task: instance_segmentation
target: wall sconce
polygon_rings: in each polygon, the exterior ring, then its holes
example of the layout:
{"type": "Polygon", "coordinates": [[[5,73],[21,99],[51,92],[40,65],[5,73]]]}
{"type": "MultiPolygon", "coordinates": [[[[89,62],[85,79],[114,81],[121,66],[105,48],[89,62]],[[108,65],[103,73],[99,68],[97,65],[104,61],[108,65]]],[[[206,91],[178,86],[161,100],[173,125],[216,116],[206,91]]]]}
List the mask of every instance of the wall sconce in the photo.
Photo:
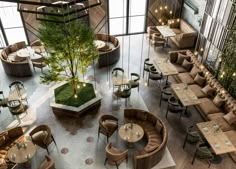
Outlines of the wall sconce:
{"type": "Polygon", "coordinates": [[[198,54],[197,50],[196,52],[195,50],[194,55],[197,56],[198,54]]]}
{"type": "Polygon", "coordinates": [[[159,19],[159,22],[162,22],[162,19],[159,19]]]}
{"type": "Polygon", "coordinates": [[[205,50],[202,48],[200,48],[200,51],[203,52],[205,50]]]}
{"type": "Polygon", "coordinates": [[[163,9],[161,5],[160,10],[162,10],[163,9]]]}
{"type": "Polygon", "coordinates": [[[177,22],[180,22],[180,19],[178,17],[177,22]]]}
{"type": "Polygon", "coordinates": [[[203,70],[204,68],[203,64],[202,66],[201,64],[200,69],[203,70]]]}
{"type": "Polygon", "coordinates": [[[232,76],[235,77],[236,76],[236,72],[234,72],[232,76]]]}
{"type": "Polygon", "coordinates": [[[165,8],[166,9],[169,7],[166,5],[165,8]]]}
{"type": "Polygon", "coordinates": [[[172,13],[172,9],[170,12],[171,16],[173,12],[172,13]]]}
{"type": "Polygon", "coordinates": [[[159,10],[155,9],[155,13],[158,13],[158,11],[159,10]]]}

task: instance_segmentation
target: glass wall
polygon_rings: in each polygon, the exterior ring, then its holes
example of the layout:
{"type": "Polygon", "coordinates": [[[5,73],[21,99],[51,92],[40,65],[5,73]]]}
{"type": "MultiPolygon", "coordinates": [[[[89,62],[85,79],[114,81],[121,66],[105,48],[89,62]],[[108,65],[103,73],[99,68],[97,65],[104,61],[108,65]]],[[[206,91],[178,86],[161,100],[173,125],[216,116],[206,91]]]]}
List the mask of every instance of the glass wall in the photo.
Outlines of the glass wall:
{"type": "Polygon", "coordinates": [[[147,0],[109,0],[109,26],[110,34],[113,35],[119,35],[137,33],[141,33],[145,31],[145,18],[146,10],[147,0]]]}
{"type": "MultiPolygon", "coordinates": [[[[21,41],[23,41],[27,42],[25,32],[23,27],[22,20],[20,14],[17,10],[17,5],[16,3],[4,2],[0,2],[0,18],[2,22],[3,30],[5,33],[7,40],[8,41],[3,43],[4,46],[10,44],[21,41]]],[[[2,37],[0,33],[0,42],[2,37]]]]}

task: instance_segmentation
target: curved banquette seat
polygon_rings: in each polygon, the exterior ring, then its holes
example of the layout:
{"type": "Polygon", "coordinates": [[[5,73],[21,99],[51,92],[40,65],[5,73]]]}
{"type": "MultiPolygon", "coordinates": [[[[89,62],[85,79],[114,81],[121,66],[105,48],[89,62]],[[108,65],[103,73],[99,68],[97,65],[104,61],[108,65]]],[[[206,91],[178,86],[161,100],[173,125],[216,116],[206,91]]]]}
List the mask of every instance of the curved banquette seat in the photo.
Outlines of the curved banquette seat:
{"type": "Polygon", "coordinates": [[[99,67],[107,66],[110,65],[114,64],[119,60],[120,56],[120,45],[119,40],[115,37],[111,35],[103,34],[96,34],[95,37],[95,39],[100,40],[105,42],[106,44],[105,48],[99,50],[99,56],[98,63],[99,67]]]}
{"type": "Polygon", "coordinates": [[[143,128],[145,136],[144,136],[147,141],[147,143],[145,147],[141,150],[136,151],[134,154],[133,160],[134,164],[134,169],[150,169],[159,163],[162,158],[164,154],[167,142],[168,134],[167,135],[167,130],[164,124],[158,117],[151,113],[143,110],[137,109],[125,109],[124,112],[124,123],[131,123],[131,122],[135,123],[139,125],[143,128]]]}
{"type": "Polygon", "coordinates": [[[27,59],[25,58],[23,58],[17,57],[16,53],[18,52],[16,51],[26,47],[26,45],[24,41],[22,41],[8,46],[2,50],[0,57],[4,70],[8,75],[19,77],[23,77],[32,76],[32,71],[29,63],[27,59]]]}

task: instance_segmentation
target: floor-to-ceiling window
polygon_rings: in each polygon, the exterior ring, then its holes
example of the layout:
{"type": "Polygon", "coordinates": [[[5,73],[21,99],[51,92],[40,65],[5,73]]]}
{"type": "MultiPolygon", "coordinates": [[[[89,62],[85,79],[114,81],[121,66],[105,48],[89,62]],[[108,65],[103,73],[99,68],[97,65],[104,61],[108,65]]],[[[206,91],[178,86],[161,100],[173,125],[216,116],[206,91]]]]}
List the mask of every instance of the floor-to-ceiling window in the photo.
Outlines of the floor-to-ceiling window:
{"type": "Polygon", "coordinates": [[[145,22],[146,10],[147,0],[109,0],[109,26],[110,34],[113,35],[120,35],[127,34],[140,33],[145,32],[145,22]]]}
{"type": "MultiPolygon", "coordinates": [[[[20,14],[17,10],[17,4],[15,3],[4,2],[0,2],[0,17],[2,24],[2,28],[1,30],[4,31],[0,33],[0,42],[2,41],[2,45],[6,45],[21,41],[23,41],[27,42],[25,32],[23,27],[22,20],[20,14]],[[3,32],[6,36],[6,39],[3,38],[3,32]]],[[[1,43],[0,43],[0,47],[2,47],[1,44],[1,43]]]]}

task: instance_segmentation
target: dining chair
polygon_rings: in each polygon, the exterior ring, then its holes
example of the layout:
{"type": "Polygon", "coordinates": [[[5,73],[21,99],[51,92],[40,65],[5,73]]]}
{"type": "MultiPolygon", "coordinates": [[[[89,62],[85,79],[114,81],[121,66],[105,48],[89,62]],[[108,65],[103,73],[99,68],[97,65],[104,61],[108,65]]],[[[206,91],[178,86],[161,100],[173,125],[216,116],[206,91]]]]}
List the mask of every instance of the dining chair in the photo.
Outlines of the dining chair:
{"type": "Polygon", "coordinates": [[[118,169],[118,167],[125,159],[127,164],[128,162],[128,149],[122,150],[118,149],[114,147],[113,147],[111,143],[108,143],[106,146],[105,150],[106,152],[106,158],[104,164],[105,166],[107,162],[111,165],[115,165],[117,169],[118,169]]]}
{"type": "Polygon", "coordinates": [[[214,158],[214,156],[212,152],[210,150],[205,143],[206,142],[198,142],[196,145],[196,150],[194,156],[193,155],[192,165],[194,164],[195,160],[196,157],[200,159],[208,160],[207,161],[209,165],[208,166],[208,169],[211,165],[211,162],[214,158]]]}
{"type": "Polygon", "coordinates": [[[48,147],[53,141],[56,146],[57,146],[57,145],[53,136],[50,128],[48,127],[50,126],[44,125],[40,125],[36,127],[29,133],[29,134],[33,143],[41,147],[42,148],[46,149],[49,156],[49,152],[48,147]]]}
{"type": "Polygon", "coordinates": [[[131,88],[138,88],[138,92],[139,91],[139,87],[140,75],[136,73],[131,73],[131,80],[129,80],[129,84],[131,85],[131,88]]]}
{"type": "Polygon", "coordinates": [[[31,59],[34,71],[35,73],[35,67],[38,68],[42,69],[41,70],[41,72],[43,72],[43,68],[47,66],[46,62],[45,64],[45,59],[41,54],[37,54],[41,56],[41,57],[34,59],[33,58],[31,59]]]}
{"type": "Polygon", "coordinates": [[[127,100],[131,95],[131,85],[129,84],[123,84],[119,86],[117,91],[114,92],[114,94],[115,94],[117,98],[117,103],[118,101],[119,98],[124,98],[125,100],[125,104],[127,107],[127,100]]]}
{"type": "Polygon", "coordinates": [[[166,42],[166,40],[164,38],[160,37],[160,34],[154,33],[152,34],[151,45],[153,45],[155,47],[163,47],[164,49],[166,42]]]}
{"type": "Polygon", "coordinates": [[[179,117],[181,120],[182,114],[183,113],[185,109],[176,97],[172,96],[168,99],[168,102],[166,114],[166,119],[168,115],[168,112],[175,113],[177,114],[178,112],[180,115],[179,117]]]}
{"type": "Polygon", "coordinates": [[[150,79],[156,81],[160,81],[159,85],[160,83],[161,85],[161,79],[162,81],[163,77],[162,73],[160,73],[156,70],[155,66],[151,66],[149,70],[148,79],[148,87],[149,85],[149,81],[150,79]]]}
{"type": "Polygon", "coordinates": [[[145,72],[149,73],[150,69],[150,67],[154,66],[152,65],[154,64],[150,63],[150,59],[148,58],[147,57],[144,61],[143,74],[143,79],[144,77],[145,72]]]}
{"type": "Polygon", "coordinates": [[[114,132],[118,129],[118,118],[112,115],[106,114],[102,114],[101,116],[100,114],[99,120],[98,137],[99,139],[100,133],[101,133],[107,137],[107,142],[109,141],[109,137],[111,137],[114,132]]]}
{"type": "Polygon", "coordinates": [[[19,123],[20,124],[21,124],[21,120],[19,116],[21,114],[25,112],[26,112],[26,108],[24,104],[23,104],[21,100],[17,99],[18,100],[11,100],[7,102],[7,105],[10,112],[13,116],[15,116],[19,123]]]}
{"type": "Polygon", "coordinates": [[[160,97],[159,106],[161,107],[162,100],[167,101],[168,101],[169,97],[172,95],[171,88],[169,85],[161,85],[161,93],[160,97]]]}
{"type": "MultiPolygon", "coordinates": [[[[20,100],[23,100],[27,102],[28,103],[27,99],[27,95],[26,88],[24,86],[23,82],[19,81],[15,81],[13,82],[9,85],[10,91],[16,92],[16,94],[20,100]]],[[[15,99],[17,99],[16,97],[15,99]]]]}
{"type": "Polygon", "coordinates": [[[203,140],[200,135],[198,131],[193,127],[195,126],[188,126],[186,130],[186,135],[183,146],[183,150],[185,148],[186,142],[190,143],[191,144],[195,144],[200,141],[204,141],[203,140]]]}
{"type": "Polygon", "coordinates": [[[161,36],[161,33],[157,30],[156,26],[148,26],[147,29],[147,39],[148,37],[151,41],[152,37],[152,36],[154,33],[158,35],[159,36],[161,36]]]}
{"type": "MultiPolygon", "coordinates": [[[[115,67],[112,71],[112,75],[113,77],[117,77],[119,75],[124,75],[124,69],[119,67],[115,67]]],[[[120,86],[118,85],[114,85],[113,83],[113,91],[114,93],[114,89],[120,86]]]]}

